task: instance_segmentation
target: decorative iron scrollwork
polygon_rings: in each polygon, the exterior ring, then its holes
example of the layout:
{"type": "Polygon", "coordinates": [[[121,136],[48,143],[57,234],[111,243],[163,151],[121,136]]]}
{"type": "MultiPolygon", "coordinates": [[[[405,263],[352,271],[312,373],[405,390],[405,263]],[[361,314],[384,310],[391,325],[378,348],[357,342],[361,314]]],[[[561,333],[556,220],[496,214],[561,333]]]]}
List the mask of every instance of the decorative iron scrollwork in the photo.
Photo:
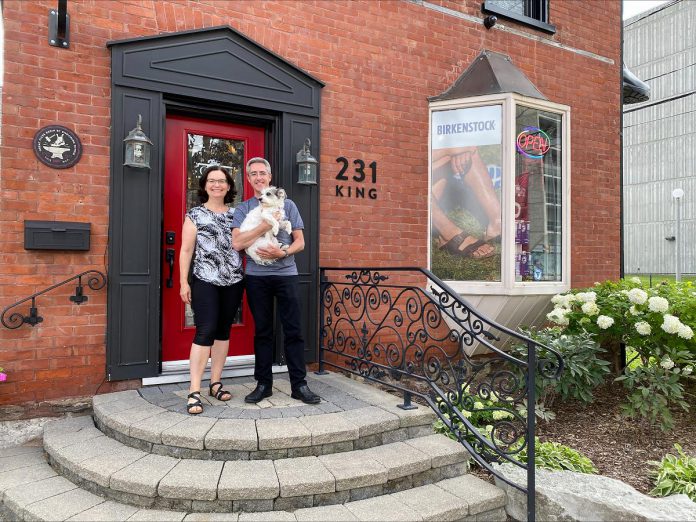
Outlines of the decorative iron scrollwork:
{"type": "Polygon", "coordinates": [[[95,270],[88,270],[34,294],[7,307],[3,311],[0,317],[3,326],[9,329],[15,329],[20,327],[24,324],[28,324],[32,327],[44,321],[44,318],[39,315],[36,303],[36,298],[56,288],[72,281],[77,280],[77,284],[75,288],[75,294],[68,299],[78,305],[82,304],[88,300],[88,296],[84,295],[84,287],[83,278],[86,278],[86,285],[93,291],[99,290],[106,285],[107,279],[103,273],[95,270]],[[16,311],[8,314],[10,310],[28,301],[31,301],[28,315],[24,315],[20,312],[16,311]]]}
{"type": "MultiPolygon", "coordinates": [[[[533,449],[534,411],[528,412],[526,404],[533,404],[533,388],[529,383],[535,373],[550,378],[559,377],[564,363],[557,352],[482,316],[454,291],[426,269],[414,268],[372,269],[322,269],[321,275],[320,372],[327,365],[342,369],[401,391],[404,395],[404,407],[410,407],[411,396],[417,397],[431,407],[457,440],[462,443],[480,465],[496,475],[492,463],[508,462],[529,469],[519,458],[520,451],[533,449]],[[531,356],[524,360],[507,353],[513,343],[524,346],[531,356]],[[483,412],[490,413],[494,421],[486,426],[477,425],[472,419],[483,412]],[[419,284],[396,284],[415,280],[419,284]]],[[[523,487],[510,483],[525,492],[523,487]]]]}

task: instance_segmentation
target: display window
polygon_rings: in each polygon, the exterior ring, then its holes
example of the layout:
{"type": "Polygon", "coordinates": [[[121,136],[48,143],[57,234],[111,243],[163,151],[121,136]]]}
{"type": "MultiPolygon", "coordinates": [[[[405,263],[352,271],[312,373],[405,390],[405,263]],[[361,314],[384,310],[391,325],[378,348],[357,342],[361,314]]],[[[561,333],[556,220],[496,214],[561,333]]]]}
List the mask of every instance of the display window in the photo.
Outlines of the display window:
{"type": "Polygon", "coordinates": [[[430,270],[462,293],[552,293],[569,288],[569,250],[569,108],[554,103],[509,94],[432,103],[430,125],[430,270]]]}

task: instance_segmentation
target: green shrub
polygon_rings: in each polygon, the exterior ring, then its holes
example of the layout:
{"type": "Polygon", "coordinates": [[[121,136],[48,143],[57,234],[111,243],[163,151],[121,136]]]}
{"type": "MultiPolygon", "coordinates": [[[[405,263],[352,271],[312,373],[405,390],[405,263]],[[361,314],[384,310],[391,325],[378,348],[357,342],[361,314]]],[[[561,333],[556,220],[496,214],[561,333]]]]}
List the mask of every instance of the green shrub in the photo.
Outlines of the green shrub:
{"type": "Polygon", "coordinates": [[[692,282],[662,284],[645,290],[638,278],[616,282],[597,283],[593,288],[556,295],[552,300],[556,307],[546,316],[567,334],[578,334],[584,331],[594,333],[603,349],[615,349],[623,342],[629,351],[636,354],[634,360],[630,362],[618,378],[629,391],[628,401],[623,407],[624,413],[632,417],[640,417],[651,426],[659,425],[665,432],[674,426],[669,408],[680,407],[688,410],[689,404],[683,400],[685,379],[693,377],[693,371],[696,364],[696,338],[693,333],[696,326],[696,289],[692,282]]]}
{"type": "MultiPolygon", "coordinates": [[[[594,400],[593,391],[596,387],[604,383],[606,377],[610,372],[610,363],[602,357],[605,352],[596,341],[596,335],[584,331],[574,334],[564,334],[560,328],[552,328],[544,330],[523,332],[538,342],[556,351],[562,356],[564,363],[564,369],[558,380],[545,378],[537,373],[537,407],[550,408],[557,396],[564,400],[575,399],[588,404],[594,400]]],[[[520,356],[523,360],[527,360],[527,346],[523,345],[514,349],[512,354],[520,356]]],[[[538,350],[537,355],[538,359],[548,358],[555,361],[555,356],[542,348],[538,350]]]]}
{"type": "MultiPolygon", "coordinates": [[[[581,473],[594,474],[598,472],[591,460],[576,450],[560,443],[552,442],[540,442],[538,438],[535,438],[536,442],[535,451],[535,467],[553,470],[567,470],[581,473]]],[[[520,454],[520,460],[527,463],[527,447],[520,454]]]]}
{"type": "Polygon", "coordinates": [[[653,461],[649,463],[657,468],[652,472],[655,479],[655,488],[649,493],[656,496],[666,496],[679,493],[686,494],[692,501],[696,502],[696,458],[686,455],[679,444],[675,444],[675,448],[679,456],[668,454],[659,462],[653,461]]]}

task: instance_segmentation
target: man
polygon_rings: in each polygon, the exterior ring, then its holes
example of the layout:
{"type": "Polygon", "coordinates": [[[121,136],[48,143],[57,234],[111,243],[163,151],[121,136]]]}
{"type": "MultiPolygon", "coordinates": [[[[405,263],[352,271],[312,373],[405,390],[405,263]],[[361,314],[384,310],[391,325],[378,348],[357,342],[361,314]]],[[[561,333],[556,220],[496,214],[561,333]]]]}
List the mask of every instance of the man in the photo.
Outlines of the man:
{"type": "MultiPolygon", "coordinates": [[[[272,246],[257,249],[260,256],[273,262],[267,265],[258,265],[247,255],[246,274],[247,299],[255,322],[255,377],[257,385],[254,391],[244,398],[247,403],[256,403],[272,395],[273,331],[274,297],[277,301],[284,335],[284,347],[292,391],[291,396],[308,404],[318,404],[321,398],[307,387],[304,354],[304,342],[301,331],[301,310],[298,295],[298,273],[293,255],[304,250],[303,222],[296,205],[287,198],[284,205],[286,217],[291,223],[292,235],[282,230],[277,237],[283,248],[272,246]]],[[[238,251],[245,250],[272,227],[265,221],[250,231],[241,232],[239,228],[249,212],[259,205],[258,198],[271,183],[271,166],[265,158],[256,157],[250,159],[246,165],[247,178],[254,191],[254,196],[240,204],[235,210],[232,225],[233,247],[238,251]]]]}

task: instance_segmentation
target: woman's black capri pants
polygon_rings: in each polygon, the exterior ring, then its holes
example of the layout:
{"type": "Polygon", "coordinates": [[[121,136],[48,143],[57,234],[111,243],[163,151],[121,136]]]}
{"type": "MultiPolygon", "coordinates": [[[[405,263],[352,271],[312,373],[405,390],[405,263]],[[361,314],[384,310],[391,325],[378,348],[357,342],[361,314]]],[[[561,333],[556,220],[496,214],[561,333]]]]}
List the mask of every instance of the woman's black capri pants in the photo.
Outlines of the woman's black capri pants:
{"type": "Polygon", "coordinates": [[[244,280],[229,286],[217,286],[193,277],[191,288],[191,304],[194,315],[194,323],[196,327],[196,332],[193,343],[202,346],[212,346],[215,340],[229,340],[231,327],[241,303],[244,287],[244,280]]]}

